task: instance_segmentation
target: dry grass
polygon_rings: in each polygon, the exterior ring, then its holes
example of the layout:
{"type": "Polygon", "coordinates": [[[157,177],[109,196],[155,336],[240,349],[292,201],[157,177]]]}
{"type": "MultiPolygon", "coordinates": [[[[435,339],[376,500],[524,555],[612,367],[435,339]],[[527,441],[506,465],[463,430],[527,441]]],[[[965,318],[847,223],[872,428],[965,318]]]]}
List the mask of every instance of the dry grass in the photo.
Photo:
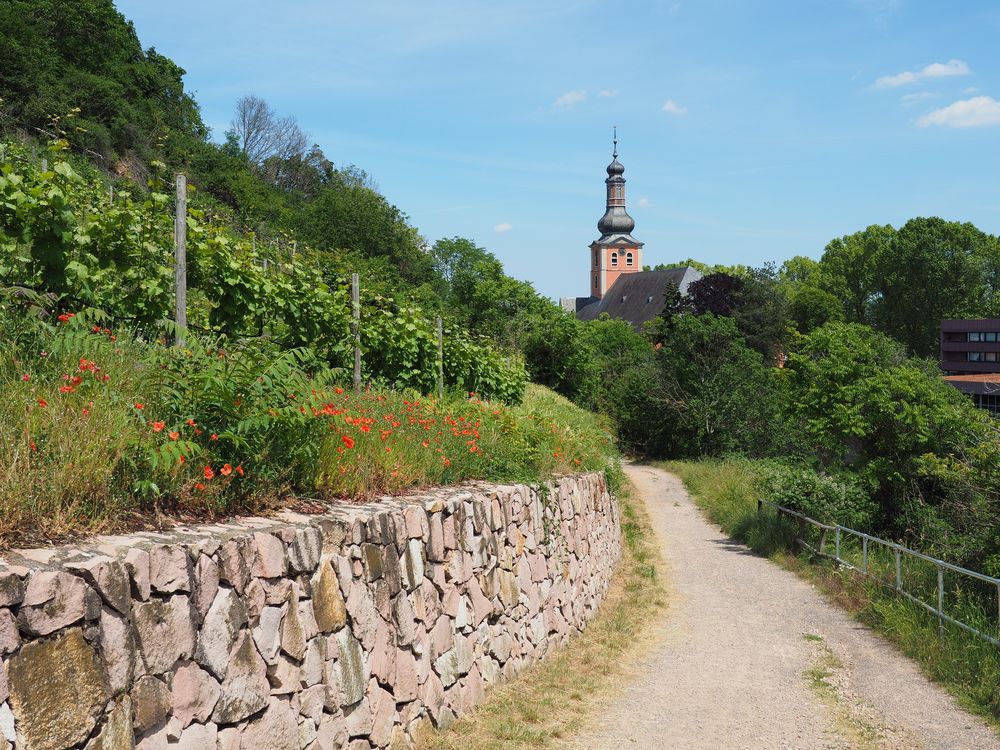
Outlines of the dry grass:
{"type": "Polygon", "coordinates": [[[645,507],[630,487],[624,487],[620,497],[623,520],[623,551],[622,558],[600,612],[584,632],[563,648],[522,672],[517,678],[494,689],[476,710],[456,723],[447,731],[423,738],[417,746],[422,750],[516,750],[520,748],[549,748],[578,731],[599,700],[615,683],[642,647],[647,625],[666,604],[662,564],[645,507]]]}

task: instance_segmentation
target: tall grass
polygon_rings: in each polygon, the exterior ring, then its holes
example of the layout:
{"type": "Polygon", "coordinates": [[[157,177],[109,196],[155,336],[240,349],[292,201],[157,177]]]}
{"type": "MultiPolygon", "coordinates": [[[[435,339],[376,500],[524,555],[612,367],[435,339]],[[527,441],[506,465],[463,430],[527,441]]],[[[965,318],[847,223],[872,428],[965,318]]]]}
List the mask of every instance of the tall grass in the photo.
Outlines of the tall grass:
{"type": "MultiPolygon", "coordinates": [[[[893,555],[871,548],[869,554],[870,575],[865,577],[846,568],[836,569],[831,563],[799,553],[793,548],[796,526],[778,519],[772,512],[758,513],[756,502],[761,490],[762,467],[753,461],[738,459],[714,459],[710,460],[666,462],[663,467],[681,477],[697,505],[726,532],[758,552],[806,577],[854,616],[887,637],[920,665],[926,674],[946,687],[964,706],[996,723],[1000,723],[1000,648],[947,623],[939,632],[937,618],[882,584],[895,582],[893,555]]],[[[945,612],[995,637],[1000,636],[997,619],[995,590],[978,590],[975,583],[947,577],[945,612]]],[[[903,582],[906,589],[930,604],[936,604],[936,571],[932,565],[909,559],[903,565],[903,582]]],[[[860,565],[861,551],[845,539],[840,556],[860,565]]]]}
{"type": "Polygon", "coordinates": [[[115,333],[82,315],[67,316],[53,328],[19,319],[24,328],[7,327],[0,343],[0,546],[150,523],[163,516],[193,518],[267,509],[288,495],[356,500],[415,487],[481,479],[535,483],[556,474],[607,469],[616,477],[617,453],[606,424],[543,387],[531,386],[520,405],[491,403],[465,391],[431,399],[413,391],[367,390],[357,394],[343,382],[343,373],[323,367],[307,350],[282,350],[267,341],[189,340],[183,349],[115,333]]]}

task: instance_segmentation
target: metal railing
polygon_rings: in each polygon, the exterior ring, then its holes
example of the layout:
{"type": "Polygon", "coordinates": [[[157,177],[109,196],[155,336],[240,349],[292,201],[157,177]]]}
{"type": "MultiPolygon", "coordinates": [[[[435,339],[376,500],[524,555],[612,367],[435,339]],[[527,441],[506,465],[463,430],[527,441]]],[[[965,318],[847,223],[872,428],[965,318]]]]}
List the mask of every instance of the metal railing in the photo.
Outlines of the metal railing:
{"type": "Polygon", "coordinates": [[[835,564],[851,569],[866,577],[877,572],[872,565],[872,558],[876,550],[884,549],[892,553],[893,567],[888,577],[876,576],[875,580],[923,608],[938,618],[939,633],[946,621],[1000,648],[1000,640],[950,615],[945,612],[945,573],[949,572],[973,579],[989,586],[996,596],[997,618],[1000,624],[1000,579],[967,569],[910,549],[902,545],[836,524],[824,524],[801,513],[767,500],[758,499],[758,514],[765,505],[774,509],[779,518],[784,515],[798,520],[796,543],[816,555],[833,560],[835,564]],[[904,588],[903,558],[912,558],[932,566],[936,571],[936,600],[932,605],[904,588]],[[845,546],[856,538],[860,543],[861,563],[848,561],[842,554],[845,546]],[[818,531],[818,539],[814,544],[805,539],[807,525],[818,531]],[[834,554],[829,554],[826,550],[831,532],[834,538],[834,554]]]}

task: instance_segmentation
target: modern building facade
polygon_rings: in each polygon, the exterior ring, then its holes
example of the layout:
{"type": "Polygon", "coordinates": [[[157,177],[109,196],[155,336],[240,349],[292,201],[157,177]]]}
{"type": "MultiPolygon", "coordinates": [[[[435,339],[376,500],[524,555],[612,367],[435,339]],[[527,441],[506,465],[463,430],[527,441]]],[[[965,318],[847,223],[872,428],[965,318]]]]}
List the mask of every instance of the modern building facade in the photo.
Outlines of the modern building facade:
{"type": "Polygon", "coordinates": [[[612,317],[626,320],[638,327],[660,314],[664,308],[666,284],[674,284],[684,295],[689,284],[702,277],[698,271],[687,266],[657,271],[643,271],[643,243],[632,235],[636,223],[626,210],[624,167],[618,159],[618,139],[615,133],[612,163],[607,166],[606,193],[606,209],[597,226],[601,236],[590,245],[589,264],[590,297],[561,298],[561,306],[582,320],[593,320],[605,312],[612,317]]]}
{"type": "Polygon", "coordinates": [[[940,323],[940,366],[945,375],[956,375],[994,373],[1000,373],[1000,319],[975,319],[971,320],[945,319],[940,323]]]}
{"type": "Polygon", "coordinates": [[[987,410],[995,416],[1000,416],[1000,319],[946,319],[941,321],[940,332],[940,366],[947,382],[972,398],[976,406],[987,410]]]}

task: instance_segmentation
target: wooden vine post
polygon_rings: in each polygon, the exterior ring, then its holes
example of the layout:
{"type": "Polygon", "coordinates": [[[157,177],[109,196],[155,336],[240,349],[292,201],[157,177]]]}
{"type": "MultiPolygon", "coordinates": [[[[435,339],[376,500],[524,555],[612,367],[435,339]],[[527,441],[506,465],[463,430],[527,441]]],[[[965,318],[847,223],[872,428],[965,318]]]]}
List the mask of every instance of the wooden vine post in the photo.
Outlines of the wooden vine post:
{"type": "Polygon", "coordinates": [[[352,277],[352,332],[354,343],[354,369],[353,376],[355,391],[360,393],[361,387],[361,344],[360,311],[360,290],[359,275],[353,272],[352,277]]]}
{"type": "Polygon", "coordinates": [[[439,398],[443,397],[444,384],[443,361],[443,323],[441,317],[437,317],[436,322],[437,354],[437,393],[439,398]]]}
{"type": "Polygon", "coordinates": [[[175,247],[175,322],[177,330],[175,340],[176,345],[183,347],[185,342],[185,333],[187,324],[186,309],[187,288],[186,283],[186,215],[187,183],[185,174],[176,174],[176,206],[174,231],[175,247]]]}

